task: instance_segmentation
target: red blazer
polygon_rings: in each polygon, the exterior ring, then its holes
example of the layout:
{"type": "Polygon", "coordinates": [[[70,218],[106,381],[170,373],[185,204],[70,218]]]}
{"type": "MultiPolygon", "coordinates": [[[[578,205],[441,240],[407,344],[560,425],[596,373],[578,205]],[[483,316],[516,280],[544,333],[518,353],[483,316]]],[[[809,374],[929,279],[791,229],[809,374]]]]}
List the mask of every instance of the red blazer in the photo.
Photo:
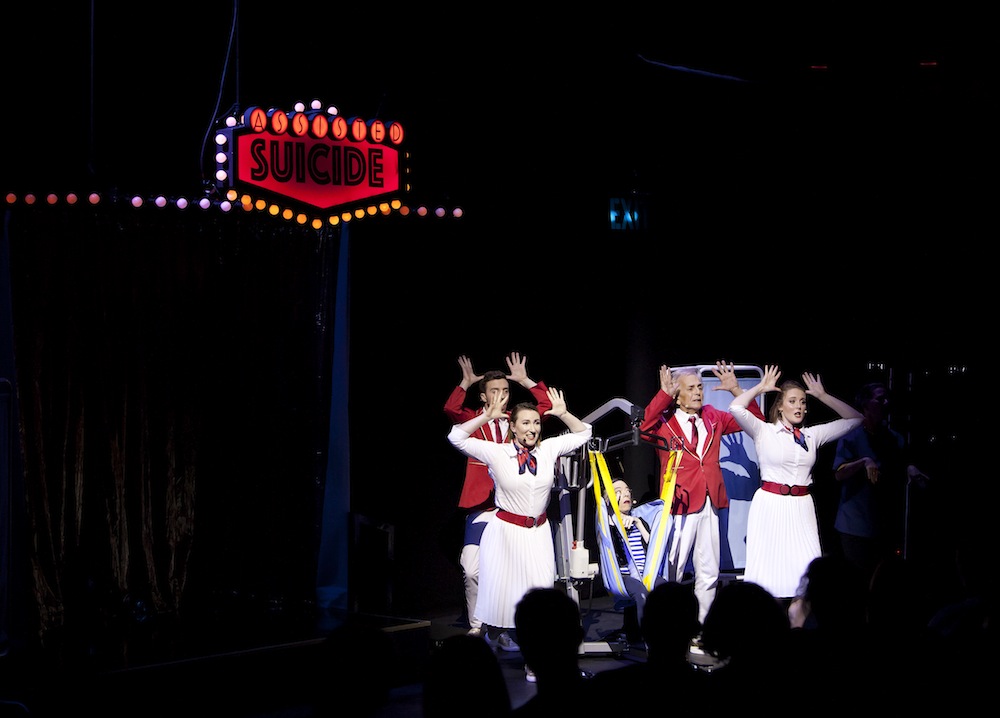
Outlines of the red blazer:
{"type": "MultiPolygon", "coordinates": [[[[703,456],[699,457],[682,430],[675,416],[674,398],[660,389],[645,409],[644,418],[639,430],[664,438],[669,446],[672,439],[681,443],[681,452],[676,469],[675,487],[671,513],[677,515],[697,512],[704,507],[706,495],[710,498],[712,505],[717,509],[727,508],[729,503],[720,463],[721,435],[743,431],[731,414],[707,404],[703,405],[701,416],[708,433],[703,456]]],[[[663,477],[669,456],[667,450],[658,450],[659,486],[662,491],[663,477]]],[[[750,403],[749,409],[753,414],[766,421],[756,401],[750,403]]],[[[654,440],[644,436],[647,441],[654,440]]]]}
{"type": "MultiPolygon", "coordinates": [[[[467,462],[466,473],[458,505],[462,509],[493,508],[493,481],[488,472],[487,466],[479,461],[470,457],[467,462]]],[[[463,423],[483,412],[482,408],[475,410],[465,406],[467,391],[457,385],[446,402],[444,410],[452,424],[463,423]]],[[[539,412],[544,418],[545,412],[552,408],[544,382],[539,381],[530,391],[538,407],[539,412]]],[[[476,438],[495,441],[491,424],[486,424],[473,434],[476,438]]]]}

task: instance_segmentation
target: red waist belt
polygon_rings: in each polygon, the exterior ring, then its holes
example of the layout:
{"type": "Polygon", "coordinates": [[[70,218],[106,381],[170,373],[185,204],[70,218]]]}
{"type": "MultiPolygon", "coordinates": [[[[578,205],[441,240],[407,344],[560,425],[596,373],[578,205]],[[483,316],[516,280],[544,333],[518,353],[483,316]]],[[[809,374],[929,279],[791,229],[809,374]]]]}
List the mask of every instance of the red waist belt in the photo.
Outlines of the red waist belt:
{"type": "Polygon", "coordinates": [[[542,525],[546,522],[548,516],[544,512],[537,518],[529,516],[518,515],[502,510],[498,510],[496,516],[500,519],[513,524],[529,528],[542,525]]]}
{"type": "Polygon", "coordinates": [[[802,496],[810,494],[811,485],[790,485],[773,482],[764,481],[761,485],[762,489],[768,492],[783,495],[802,496]]]}

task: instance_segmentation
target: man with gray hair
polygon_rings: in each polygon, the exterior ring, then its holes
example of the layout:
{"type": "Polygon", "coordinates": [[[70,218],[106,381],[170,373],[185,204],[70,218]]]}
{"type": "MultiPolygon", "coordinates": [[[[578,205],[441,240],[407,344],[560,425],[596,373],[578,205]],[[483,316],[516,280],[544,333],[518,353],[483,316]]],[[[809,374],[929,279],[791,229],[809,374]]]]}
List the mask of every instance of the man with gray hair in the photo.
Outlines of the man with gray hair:
{"type": "MultiPolygon", "coordinates": [[[[641,432],[648,441],[663,441],[663,446],[679,448],[679,455],[672,469],[676,471],[670,512],[674,519],[673,534],[668,555],[666,580],[682,582],[689,558],[694,568],[694,591],[699,603],[699,621],[703,622],[715,595],[720,570],[721,546],[719,511],[728,507],[729,503],[720,462],[721,436],[743,431],[730,413],[703,403],[704,389],[699,369],[687,366],[673,373],[668,365],[661,365],[659,372],[660,388],[645,409],[641,432]]],[[[743,393],[732,365],[720,360],[712,370],[719,382],[717,390],[727,390],[735,397],[743,393]]],[[[671,452],[663,450],[658,452],[660,489],[662,487],[671,452]]],[[[764,420],[757,402],[751,402],[750,411],[764,420]]]]}

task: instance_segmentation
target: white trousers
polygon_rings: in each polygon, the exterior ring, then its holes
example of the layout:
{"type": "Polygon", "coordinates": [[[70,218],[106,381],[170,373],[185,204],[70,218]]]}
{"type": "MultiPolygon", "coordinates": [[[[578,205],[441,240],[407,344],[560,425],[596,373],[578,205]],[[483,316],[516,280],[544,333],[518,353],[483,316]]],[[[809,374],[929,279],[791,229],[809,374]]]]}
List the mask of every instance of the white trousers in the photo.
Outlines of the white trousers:
{"type": "Polygon", "coordinates": [[[478,596],[480,542],[484,528],[496,513],[495,509],[471,514],[467,518],[464,544],[460,556],[460,565],[463,571],[468,620],[471,628],[480,628],[483,622],[475,617],[475,609],[478,596]]]}
{"type": "Polygon", "coordinates": [[[673,534],[668,556],[668,580],[680,582],[683,578],[686,565],[690,558],[694,569],[694,592],[699,604],[699,621],[703,623],[715,596],[718,581],[721,556],[720,525],[717,511],[707,498],[704,506],[699,512],[673,516],[673,534]]]}

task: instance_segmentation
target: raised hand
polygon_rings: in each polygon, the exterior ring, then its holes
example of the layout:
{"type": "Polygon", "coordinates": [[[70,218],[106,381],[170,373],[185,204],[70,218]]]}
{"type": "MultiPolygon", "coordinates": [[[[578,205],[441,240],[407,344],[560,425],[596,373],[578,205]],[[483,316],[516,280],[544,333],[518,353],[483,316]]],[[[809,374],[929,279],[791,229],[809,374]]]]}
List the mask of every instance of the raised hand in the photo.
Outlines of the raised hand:
{"type": "Polygon", "coordinates": [[[776,365],[765,365],[764,375],[761,381],[761,392],[769,392],[778,390],[778,383],[781,375],[780,371],[776,365]]]}
{"type": "Polygon", "coordinates": [[[672,376],[671,369],[666,365],[661,365],[659,369],[659,381],[661,390],[667,394],[675,397],[680,390],[672,376]]]}
{"type": "Polygon", "coordinates": [[[463,375],[462,384],[467,388],[473,385],[482,379],[482,375],[478,375],[474,372],[471,360],[466,355],[461,355],[458,360],[463,375]]]}
{"type": "Polygon", "coordinates": [[[545,414],[558,417],[565,415],[567,412],[566,402],[562,391],[548,386],[547,391],[549,399],[552,404],[552,408],[547,411],[545,414]]]}
{"type": "Polygon", "coordinates": [[[483,415],[489,420],[500,418],[505,416],[506,407],[509,397],[509,393],[497,392],[493,392],[490,396],[484,407],[483,415]]]}
{"type": "Polygon", "coordinates": [[[733,363],[726,364],[725,360],[716,361],[716,366],[712,369],[713,373],[720,382],[718,386],[713,388],[713,390],[722,390],[732,392],[739,387],[733,363]]]}
{"type": "Polygon", "coordinates": [[[526,362],[526,356],[522,358],[520,354],[516,352],[512,352],[506,359],[509,372],[506,378],[510,381],[519,384],[523,383],[527,379],[526,362]]]}
{"type": "Polygon", "coordinates": [[[822,398],[826,392],[825,391],[820,376],[817,374],[806,372],[802,376],[803,382],[806,388],[806,394],[814,396],[818,398],[822,398]]]}

